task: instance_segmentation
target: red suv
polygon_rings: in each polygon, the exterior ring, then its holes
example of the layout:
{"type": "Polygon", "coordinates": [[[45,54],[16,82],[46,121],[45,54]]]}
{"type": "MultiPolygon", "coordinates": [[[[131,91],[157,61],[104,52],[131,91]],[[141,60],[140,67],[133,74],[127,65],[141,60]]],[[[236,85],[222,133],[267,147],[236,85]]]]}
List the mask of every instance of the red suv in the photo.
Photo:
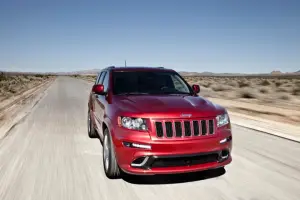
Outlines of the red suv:
{"type": "Polygon", "coordinates": [[[230,120],[226,109],[207,100],[197,95],[200,91],[199,85],[190,86],[178,73],[173,70],[157,67],[107,67],[100,72],[90,93],[88,105],[88,134],[90,138],[99,138],[103,147],[103,164],[105,173],[108,178],[117,178],[121,172],[132,174],[144,175],[181,173],[221,168],[231,162],[232,138],[230,120]]]}

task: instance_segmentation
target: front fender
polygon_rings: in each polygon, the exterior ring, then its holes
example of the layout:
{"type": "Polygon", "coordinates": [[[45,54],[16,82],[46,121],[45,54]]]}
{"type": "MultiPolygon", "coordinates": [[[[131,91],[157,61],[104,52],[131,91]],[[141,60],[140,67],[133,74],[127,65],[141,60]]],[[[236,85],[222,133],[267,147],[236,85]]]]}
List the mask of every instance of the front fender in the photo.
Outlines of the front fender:
{"type": "MultiPolygon", "coordinates": [[[[113,142],[114,142],[114,137],[115,139],[114,135],[114,131],[113,126],[114,126],[112,121],[109,117],[105,116],[103,122],[103,127],[102,125],[103,129],[102,127],[103,130],[105,126],[106,127],[107,127],[109,131],[110,135],[111,134],[113,142]]],[[[102,136],[104,131],[102,130],[102,136]]]]}

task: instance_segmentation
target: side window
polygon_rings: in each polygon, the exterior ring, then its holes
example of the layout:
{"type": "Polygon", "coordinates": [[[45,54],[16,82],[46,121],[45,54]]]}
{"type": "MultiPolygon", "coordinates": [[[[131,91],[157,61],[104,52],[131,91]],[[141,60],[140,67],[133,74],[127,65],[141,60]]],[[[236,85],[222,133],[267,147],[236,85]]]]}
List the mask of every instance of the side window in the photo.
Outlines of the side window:
{"type": "Polygon", "coordinates": [[[95,81],[95,84],[98,84],[99,80],[99,78],[102,76],[100,75],[104,72],[100,72],[102,73],[99,73],[95,81]]]}
{"type": "Polygon", "coordinates": [[[106,72],[102,72],[97,82],[97,84],[102,84],[104,76],[105,76],[106,72]]]}
{"type": "Polygon", "coordinates": [[[109,73],[105,73],[105,77],[103,81],[104,89],[105,92],[107,92],[109,83],[109,73]]]}
{"type": "Polygon", "coordinates": [[[174,76],[172,76],[173,84],[174,82],[175,89],[181,92],[189,92],[189,89],[188,88],[182,80],[176,75],[174,76]]]}

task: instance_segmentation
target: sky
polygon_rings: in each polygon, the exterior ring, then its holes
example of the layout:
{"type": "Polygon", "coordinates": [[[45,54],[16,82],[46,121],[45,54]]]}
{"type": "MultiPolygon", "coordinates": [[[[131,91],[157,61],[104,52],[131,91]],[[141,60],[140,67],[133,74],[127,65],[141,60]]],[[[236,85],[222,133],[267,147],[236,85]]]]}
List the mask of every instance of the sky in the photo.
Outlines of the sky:
{"type": "Polygon", "coordinates": [[[124,66],[124,59],[131,66],[161,66],[181,71],[232,73],[268,73],[274,70],[279,70],[283,72],[292,72],[300,70],[300,1],[278,0],[184,0],[130,0],[92,1],[74,0],[70,1],[12,0],[0,0],[0,70],[13,71],[54,72],[100,69],[111,65],[124,66]]]}

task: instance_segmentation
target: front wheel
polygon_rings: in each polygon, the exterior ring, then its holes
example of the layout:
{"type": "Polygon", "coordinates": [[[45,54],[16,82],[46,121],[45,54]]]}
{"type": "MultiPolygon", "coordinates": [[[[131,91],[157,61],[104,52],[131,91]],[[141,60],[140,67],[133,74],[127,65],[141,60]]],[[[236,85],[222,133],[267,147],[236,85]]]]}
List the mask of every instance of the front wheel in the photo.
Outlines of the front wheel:
{"type": "Polygon", "coordinates": [[[111,179],[119,178],[120,174],[120,170],[116,160],[115,152],[114,149],[111,136],[107,128],[104,132],[103,147],[103,165],[106,176],[111,179]]]}

